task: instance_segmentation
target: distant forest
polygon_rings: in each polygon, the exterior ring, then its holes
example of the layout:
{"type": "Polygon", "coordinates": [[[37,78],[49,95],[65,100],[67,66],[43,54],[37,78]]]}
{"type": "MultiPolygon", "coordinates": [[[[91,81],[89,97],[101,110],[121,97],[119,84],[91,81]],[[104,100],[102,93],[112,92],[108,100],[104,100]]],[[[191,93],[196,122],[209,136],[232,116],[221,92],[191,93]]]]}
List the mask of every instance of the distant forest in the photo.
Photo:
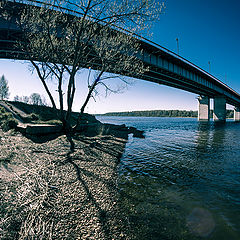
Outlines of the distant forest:
{"type": "MultiPolygon", "coordinates": [[[[150,110],[146,111],[139,111],[121,112],[111,112],[104,114],[99,114],[97,115],[108,116],[124,116],[143,117],[194,117],[194,118],[198,117],[198,111],[194,111],[178,110],[150,110]]],[[[233,110],[227,110],[227,118],[233,118],[233,110]]],[[[210,114],[211,119],[213,115],[213,111],[211,109],[210,114]]]]}

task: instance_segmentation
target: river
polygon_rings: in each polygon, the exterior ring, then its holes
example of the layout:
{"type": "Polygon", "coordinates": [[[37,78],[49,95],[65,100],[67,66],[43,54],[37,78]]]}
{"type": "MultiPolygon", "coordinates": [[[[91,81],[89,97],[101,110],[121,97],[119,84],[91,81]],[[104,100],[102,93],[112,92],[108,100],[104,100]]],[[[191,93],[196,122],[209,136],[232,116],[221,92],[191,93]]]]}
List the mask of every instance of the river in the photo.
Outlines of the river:
{"type": "Polygon", "coordinates": [[[145,139],[134,138],[130,136],[119,166],[119,189],[122,197],[122,205],[128,216],[129,224],[137,239],[150,240],[204,239],[219,240],[240,240],[240,234],[240,124],[229,120],[224,124],[217,124],[213,122],[202,123],[193,118],[116,117],[98,116],[99,120],[106,123],[125,124],[145,131],[145,139]]]}

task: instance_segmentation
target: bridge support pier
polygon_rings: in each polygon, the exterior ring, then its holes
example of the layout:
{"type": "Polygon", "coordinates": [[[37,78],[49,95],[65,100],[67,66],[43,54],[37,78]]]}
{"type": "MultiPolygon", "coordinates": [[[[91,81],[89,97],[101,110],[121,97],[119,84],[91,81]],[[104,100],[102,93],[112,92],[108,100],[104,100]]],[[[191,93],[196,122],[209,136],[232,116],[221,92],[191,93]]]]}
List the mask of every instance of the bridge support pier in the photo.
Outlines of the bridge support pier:
{"type": "Polygon", "coordinates": [[[236,121],[240,121],[240,107],[235,107],[234,110],[234,120],[236,121]]]}
{"type": "Polygon", "coordinates": [[[226,120],[226,99],[222,96],[216,96],[214,99],[214,104],[213,117],[214,121],[223,122],[227,121],[226,120]]]}
{"type": "Polygon", "coordinates": [[[199,104],[198,115],[198,120],[201,121],[209,121],[210,115],[210,102],[209,97],[205,96],[199,96],[198,99],[199,104]]]}

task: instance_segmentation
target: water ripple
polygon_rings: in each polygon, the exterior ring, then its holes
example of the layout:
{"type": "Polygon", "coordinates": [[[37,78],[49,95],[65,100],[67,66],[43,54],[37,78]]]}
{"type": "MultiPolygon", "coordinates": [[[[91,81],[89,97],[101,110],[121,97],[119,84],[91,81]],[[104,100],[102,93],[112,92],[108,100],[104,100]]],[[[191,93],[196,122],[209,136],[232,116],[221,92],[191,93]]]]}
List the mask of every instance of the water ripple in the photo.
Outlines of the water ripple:
{"type": "Polygon", "coordinates": [[[129,223],[136,231],[137,239],[199,239],[196,221],[210,217],[213,228],[205,231],[207,239],[216,240],[228,239],[235,240],[240,240],[240,141],[236,141],[240,135],[240,125],[230,121],[225,124],[216,124],[212,122],[203,124],[199,123],[195,119],[147,118],[127,118],[115,117],[105,119],[111,123],[125,124],[145,131],[146,139],[130,139],[123,156],[119,168],[119,186],[123,201],[124,207],[129,212],[129,223]]]}

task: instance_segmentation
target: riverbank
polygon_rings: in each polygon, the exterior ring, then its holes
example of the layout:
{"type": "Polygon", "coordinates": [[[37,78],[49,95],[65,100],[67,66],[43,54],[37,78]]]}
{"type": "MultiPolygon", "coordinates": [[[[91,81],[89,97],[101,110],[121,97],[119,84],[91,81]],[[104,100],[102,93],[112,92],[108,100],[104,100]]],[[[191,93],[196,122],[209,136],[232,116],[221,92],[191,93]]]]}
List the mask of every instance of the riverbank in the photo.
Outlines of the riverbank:
{"type": "Polygon", "coordinates": [[[111,136],[98,136],[94,137],[78,136],[73,139],[76,147],[73,153],[69,151],[69,144],[65,136],[61,136],[53,140],[41,143],[36,143],[26,138],[19,133],[11,132],[3,132],[0,129],[0,196],[1,200],[0,207],[0,239],[26,239],[30,238],[39,239],[131,239],[128,233],[127,220],[121,212],[118,201],[119,195],[117,188],[117,167],[121,156],[125,146],[126,140],[111,136]]]}

